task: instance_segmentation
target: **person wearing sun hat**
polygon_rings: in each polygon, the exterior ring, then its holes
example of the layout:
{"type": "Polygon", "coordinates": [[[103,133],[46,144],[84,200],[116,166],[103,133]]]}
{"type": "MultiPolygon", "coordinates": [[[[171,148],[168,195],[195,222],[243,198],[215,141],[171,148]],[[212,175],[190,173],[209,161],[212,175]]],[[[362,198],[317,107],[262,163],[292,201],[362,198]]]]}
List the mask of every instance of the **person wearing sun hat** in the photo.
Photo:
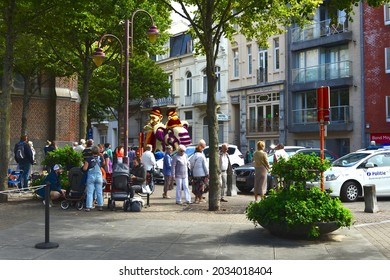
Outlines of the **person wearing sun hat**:
{"type": "MultiPolygon", "coordinates": [[[[55,164],[51,171],[46,177],[43,182],[43,185],[50,184],[50,205],[52,205],[52,201],[57,200],[61,197],[64,196],[66,191],[61,187],[60,174],[62,173],[63,169],[61,165],[59,164],[55,164]]],[[[37,194],[43,198],[45,198],[45,187],[42,188],[37,190],[37,194]]],[[[44,205],[45,204],[45,200],[43,200],[44,205]]]]}

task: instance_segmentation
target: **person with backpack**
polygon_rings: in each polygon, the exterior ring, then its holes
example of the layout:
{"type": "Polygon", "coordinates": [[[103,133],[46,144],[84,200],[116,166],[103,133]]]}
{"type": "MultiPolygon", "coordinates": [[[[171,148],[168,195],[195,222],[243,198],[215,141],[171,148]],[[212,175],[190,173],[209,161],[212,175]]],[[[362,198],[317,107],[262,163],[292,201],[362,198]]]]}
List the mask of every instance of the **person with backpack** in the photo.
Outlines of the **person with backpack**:
{"type": "Polygon", "coordinates": [[[97,209],[102,212],[103,208],[103,203],[104,205],[102,186],[103,188],[103,179],[102,175],[101,166],[104,165],[104,159],[99,155],[100,153],[98,146],[92,146],[91,151],[92,155],[86,158],[83,165],[82,169],[87,172],[86,189],[86,206],[85,211],[90,212],[93,207],[94,193],[96,193],[97,203],[97,209]]]}
{"type": "Polygon", "coordinates": [[[16,161],[18,165],[17,169],[23,171],[22,178],[21,177],[22,185],[21,183],[22,189],[27,190],[28,188],[28,181],[30,174],[31,167],[34,163],[34,160],[32,151],[30,146],[28,143],[28,137],[29,136],[25,135],[21,137],[19,142],[15,145],[14,149],[14,153],[15,161],[16,161]]]}

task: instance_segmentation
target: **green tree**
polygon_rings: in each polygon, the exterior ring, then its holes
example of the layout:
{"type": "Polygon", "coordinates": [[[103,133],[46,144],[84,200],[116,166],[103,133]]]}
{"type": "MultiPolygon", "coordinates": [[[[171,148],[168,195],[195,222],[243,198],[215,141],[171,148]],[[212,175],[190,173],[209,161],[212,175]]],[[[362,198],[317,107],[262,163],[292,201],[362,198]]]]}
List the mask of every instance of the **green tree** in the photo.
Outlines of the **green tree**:
{"type": "MultiPolygon", "coordinates": [[[[185,19],[189,21],[193,37],[197,39],[197,50],[206,56],[207,94],[207,115],[209,120],[210,174],[209,210],[220,210],[219,196],[220,186],[219,177],[220,171],[218,159],[218,132],[216,90],[217,78],[215,72],[215,63],[218,55],[220,39],[224,36],[230,39],[236,32],[235,25],[239,26],[239,31],[248,39],[255,38],[261,45],[266,46],[266,40],[271,36],[283,32],[285,27],[289,26],[293,23],[303,25],[324,1],[318,0],[278,1],[272,0],[200,0],[186,0],[178,1],[160,0],[185,19]],[[173,3],[179,4],[173,6],[173,3]]],[[[341,9],[351,12],[352,6],[359,4],[359,0],[330,0],[325,2],[329,10],[334,11],[341,9]]],[[[389,1],[373,0],[365,1],[374,7],[389,1]]]]}
{"type": "MultiPolygon", "coordinates": [[[[129,18],[132,12],[139,8],[145,8],[151,13],[162,35],[169,25],[169,9],[160,3],[144,1],[128,1],[124,0],[110,1],[97,0],[92,2],[84,0],[75,1],[65,0],[26,0],[22,1],[8,0],[1,0],[0,5],[2,13],[0,24],[1,40],[3,53],[2,58],[3,67],[2,72],[2,90],[0,96],[0,155],[2,162],[8,163],[11,157],[10,136],[10,125],[11,93],[14,75],[15,51],[17,38],[26,34],[30,34],[28,28],[33,25],[34,34],[38,37],[32,42],[38,42],[39,38],[49,45],[54,55],[48,53],[45,59],[50,59],[52,63],[51,67],[62,70],[62,73],[77,73],[83,87],[79,90],[81,98],[80,133],[84,135],[86,131],[89,85],[90,78],[95,67],[91,60],[91,56],[101,35],[105,33],[117,34],[121,39],[123,35],[123,19],[129,18]]],[[[137,18],[137,28],[134,28],[134,33],[137,37],[134,46],[134,50],[143,49],[154,55],[159,49],[159,45],[150,46],[144,36],[146,26],[151,26],[149,21],[137,18]]],[[[0,166],[0,190],[4,190],[7,186],[7,175],[8,165],[4,164],[0,166]]],[[[7,201],[7,195],[0,195],[0,201],[7,201]]]]}
{"type": "MultiPolygon", "coordinates": [[[[101,121],[111,117],[119,120],[117,113],[119,109],[123,107],[123,95],[120,74],[118,71],[118,64],[113,61],[104,64],[94,71],[94,75],[91,81],[90,96],[90,104],[88,108],[88,118],[91,120],[101,121]]],[[[159,98],[168,97],[170,85],[168,81],[168,76],[156,62],[150,59],[145,59],[145,55],[137,55],[130,59],[130,73],[129,86],[131,90],[129,98],[131,100],[138,101],[141,105],[144,100],[153,96],[153,98],[159,98]]],[[[130,111],[130,117],[136,114],[141,107],[137,106],[136,110],[130,111]]]]}
{"type": "MultiPolygon", "coordinates": [[[[153,17],[161,32],[168,28],[167,18],[169,13],[167,7],[160,7],[156,2],[138,1],[105,1],[101,0],[95,1],[78,1],[64,0],[52,10],[45,18],[42,31],[45,35],[45,37],[50,43],[57,58],[61,63],[63,67],[78,75],[80,83],[79,92],[81,98],[80,119],[80,137],[83,138],[86,136],[88,121],[87,115],[89,103],[90,83],[93,71],[97,68],[92,61],[91,57],[96,47],[101,35],[108,33],[112,34],[119,38],[123,38],[123,20],[130,17],[132,12],[139,8],[144,8],[157,17],[153,17]],[[53,22],[57,22],[61,28],[53,28],[53,22]]],[[[158,48],[150,46],[147,42],[144,30],[150,26],[148,19],[137,18],[137,26],[134,26],[134,37],[137,36],[135,43],[135,49],[141,48],[150,52],[154,53],[158,48]]],[[[113,59],[118,59],[116,55],[113,59]]]]}

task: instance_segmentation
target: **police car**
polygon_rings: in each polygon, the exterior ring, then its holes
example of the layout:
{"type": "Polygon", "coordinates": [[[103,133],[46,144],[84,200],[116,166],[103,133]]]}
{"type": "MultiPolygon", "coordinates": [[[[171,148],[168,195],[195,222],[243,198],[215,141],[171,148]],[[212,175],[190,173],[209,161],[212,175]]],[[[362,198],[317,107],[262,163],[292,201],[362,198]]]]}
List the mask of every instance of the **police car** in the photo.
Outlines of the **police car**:
{"type": "Polygon", "coordinates": [[[370,150],[369,149],[357,151],[346,155],[334,161],[331,166],[324,174],[324,186],[325,190],[329,190],[331,196],[340,197],[341,200],[345,202],[351,202],[355,201],[360,197],[364,196],[363,186],[367,184],[375,184],[377,196],[390,196],[390,149],[385,148],[370,150]]]}

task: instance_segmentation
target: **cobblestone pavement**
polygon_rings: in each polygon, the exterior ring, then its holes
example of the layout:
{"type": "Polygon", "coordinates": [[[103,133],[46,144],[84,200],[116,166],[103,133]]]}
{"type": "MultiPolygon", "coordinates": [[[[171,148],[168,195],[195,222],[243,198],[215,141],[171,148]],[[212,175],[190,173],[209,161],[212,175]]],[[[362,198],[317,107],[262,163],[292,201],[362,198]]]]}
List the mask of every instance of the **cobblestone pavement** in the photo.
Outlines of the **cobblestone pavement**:
{"type": "MultiPolygon", "coordinates": [[[[130,215],[136,219],[148,219],[185,220],[208,222],[250,223],[246,218],[245,213],[245,209],[249,202],[254,200],[251,194],[240,194],[226,198],[229,202],[221,203],[221,211],[208,211],[208,203],[185,205],[176,205],[173,190],[170,194],[172,199],[162,199],[162,186],[157,184],[155,193],[151,196],[150,207],[144,208],[140,213],[126,213],[127,217],[130,215]]],[[[379,211],[376,213],[368,213],[364,212],[365,205],[364,200],[352,203],[345,203],[344,205],[351,210],[354,217],[354,227],[372,244],[377,247],[380,252],[390,259],[390,198],[378,199],[378,205],[379,211]]],[[[31,193],[23,194],[15,194],[9,195],[9,202],[5,203],[0,203],[0,230],[2,230],[29,221],[33,218],[44,217],[43,205],[41,200],[34,197],[31,193]]],[[[50,211],[51,219],[59,219],[64,216],[72,216],[85,215],[84,211],[79,211],[73,208],[69,209],[65,211],[60,208],[59,204],[55,204],[50,211]]],[[[111,211],[105,208],[104,215],[109,215],[111,220],[118,220],[123,219],[123,211],[111,211]]],[[[91,216],[103,214],[92,211],[91,216]]],[[[117,207],[121,208],[121,202],[117,202],[117,207]]],[[[107,198],[105,202],[107,205],[107,198]]]]}

